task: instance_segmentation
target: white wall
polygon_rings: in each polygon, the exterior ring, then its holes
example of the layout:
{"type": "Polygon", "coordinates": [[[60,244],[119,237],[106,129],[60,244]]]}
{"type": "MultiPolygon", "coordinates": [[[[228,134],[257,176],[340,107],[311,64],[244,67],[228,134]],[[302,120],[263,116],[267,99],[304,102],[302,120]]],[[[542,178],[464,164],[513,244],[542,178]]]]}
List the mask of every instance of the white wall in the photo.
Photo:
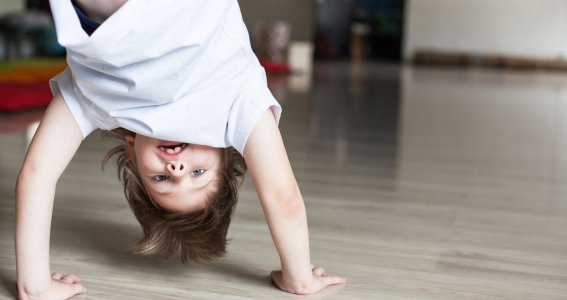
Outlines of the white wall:
{"type": "Polygon", "coordinates": [[[25,7],[25,1],[23,0],[0,0],[0,16],[5,14],[7,13],[23,11],[25,7]]]}
{"type": "Polygon", "coordinates": [[[412,0],[408,0],[406,7],[406,14],[404,56],[407,60],[419,50],[430,50],[516,56],[550,59],[567,58],[567,0],[412,0]]]}

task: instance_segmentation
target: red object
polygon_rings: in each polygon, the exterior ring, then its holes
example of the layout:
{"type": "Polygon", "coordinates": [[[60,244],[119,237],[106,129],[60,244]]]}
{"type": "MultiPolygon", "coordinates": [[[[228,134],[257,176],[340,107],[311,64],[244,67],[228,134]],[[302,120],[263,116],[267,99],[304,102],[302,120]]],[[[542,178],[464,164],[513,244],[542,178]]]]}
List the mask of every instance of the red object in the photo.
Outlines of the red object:
{"type": "Polygon", "coordinates": [[[10,112],[10,113],[44,108],[47,107],[52,98],[52,95],[49,86],[49,79],[53,77],[66,68],[66,63],[64,59],[46,60],[39,59],[37,60],[13,61],[0,63],[0,112],[10,112]]]}
{"type": "Polygon", "coordinates": [[[47,106],[52,99],[52,95],[50,90],[48,81],[43,81],[39,82],[22,83],[8,82],[0,82],[0,111],[8,112],[12,112],[31,109],[43,108],[47,106]]]}
{"type": "Polygon", "coordinates": [[[280,62],[265,60],[260,60],[261,65],[262,65],[268,74],[287,74],[291,73],[291,70],[288,64],[280,62]]]}

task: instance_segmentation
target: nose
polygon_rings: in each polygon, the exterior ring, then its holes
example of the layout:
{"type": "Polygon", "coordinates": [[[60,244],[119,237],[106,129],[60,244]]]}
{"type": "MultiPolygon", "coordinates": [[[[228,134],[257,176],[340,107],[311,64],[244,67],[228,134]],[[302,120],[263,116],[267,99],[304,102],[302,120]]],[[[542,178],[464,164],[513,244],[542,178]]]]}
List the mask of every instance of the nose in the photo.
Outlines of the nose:
{"type": "Polygon", "coordinates": [[[172,176],[176,176],[176,177],[185,175],[186,170],[186,166],[183,162],[177,161],[171,161],[167,163],[167,169],[170,173],[172,176]]]}

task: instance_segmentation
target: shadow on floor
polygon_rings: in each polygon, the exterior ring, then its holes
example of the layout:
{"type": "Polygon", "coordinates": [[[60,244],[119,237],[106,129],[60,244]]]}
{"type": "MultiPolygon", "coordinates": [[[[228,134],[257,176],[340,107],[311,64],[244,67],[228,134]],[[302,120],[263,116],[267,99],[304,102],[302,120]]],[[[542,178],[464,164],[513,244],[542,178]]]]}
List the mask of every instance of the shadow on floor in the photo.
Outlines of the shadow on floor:
{"type": "Polygon", "coordinates": [[[183,266],[178,256],[168,259],[162,256],[146,257],[135,255],[130,249],[142,235],[140,226],[114,223],[107,220],[83,219],[74,216],[62,215],[53,217],[52,234],[52,257],[57,254],[58,249],[67,253],[83,253],[92,257],[77,259],[102,260],[100,263],[106,266],[117,266],[122,269],[133,270],[133,272],[156,273],[163,273],[165,269],[171,276],[189,276],[193,274],[205,272],[230,274],[228,276],[256,285],[266,285],[270,283],[269,273],[250,267],[247,262],[248,258],[239,259],[234,257],[206,263],[195,263],[183,266]]]}

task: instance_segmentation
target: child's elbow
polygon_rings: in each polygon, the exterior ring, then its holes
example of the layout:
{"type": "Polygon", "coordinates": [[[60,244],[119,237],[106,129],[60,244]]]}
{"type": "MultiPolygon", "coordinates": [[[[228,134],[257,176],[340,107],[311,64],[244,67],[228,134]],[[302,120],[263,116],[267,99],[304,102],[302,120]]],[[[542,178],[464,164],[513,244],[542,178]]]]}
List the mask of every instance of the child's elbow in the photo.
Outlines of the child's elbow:
{"type": "Polygon", "coordinates": [[[17,189],[23,185],[30,176],[30,172],[31,173],[24,165],[20,170],[20,171],[17,177],[16,184],[16,189],[17,189]]]}
{"type": "Polygon", "coordinates": [[[16,184],[15,188],[16,190],[16,194],[17,194],[23,189],[24,189],[27,184],[32,176],[30,175],[34,173],[27,168],[23,167],[22,168],[19,173],[16,180],[16,184]]]}
{"type": "Polygon", "coordinates": [[[36,164],[27,162],[25,162],[20,171],[17,178],[16,183],[16,192],[26,188],[30,185],[37,183],[48,184],[53,180],[46,174],[42,174],[45,173],[40,171],[36,164]]]}
{"type": "Polygon", "coordinates": [[[305,208],[304,203],[300,192],[298,187],[293,188],[281,190],[275,193],[274,197],[276,200],[278,210],[279,210],[288,216],[293,216],[304,213],[305,208]]]}
{"type": "Polygon", "coordinates": [[[33,178],[33,175],[38,173],[35,164],[27,161],[25,161],[21,168],[17,178],[17,185],[23,184],[24,183],[30,179],[33,178]]]}

